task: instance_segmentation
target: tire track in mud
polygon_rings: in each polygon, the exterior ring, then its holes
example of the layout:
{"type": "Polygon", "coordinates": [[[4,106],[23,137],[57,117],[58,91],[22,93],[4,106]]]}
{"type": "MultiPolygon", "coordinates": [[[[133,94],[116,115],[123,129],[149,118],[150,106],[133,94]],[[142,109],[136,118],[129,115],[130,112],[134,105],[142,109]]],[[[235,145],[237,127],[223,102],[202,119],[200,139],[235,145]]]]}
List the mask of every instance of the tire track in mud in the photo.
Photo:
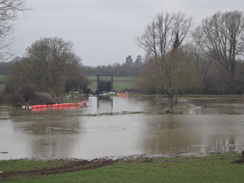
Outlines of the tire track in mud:
{"type": "Polygon", "coordinates": [[[4,172],[0,173],[0,177],[6,177],[18,175],[50,175],[54,174],[72,172],[79,171],[83,170],[94,169],[113,164],[116,161],[114,161],[110,159],[95,159],[90,161],[86,160],[71,160],[66,164],[59,167],[48,168],[31,170],[15,171],[4,172]]]}

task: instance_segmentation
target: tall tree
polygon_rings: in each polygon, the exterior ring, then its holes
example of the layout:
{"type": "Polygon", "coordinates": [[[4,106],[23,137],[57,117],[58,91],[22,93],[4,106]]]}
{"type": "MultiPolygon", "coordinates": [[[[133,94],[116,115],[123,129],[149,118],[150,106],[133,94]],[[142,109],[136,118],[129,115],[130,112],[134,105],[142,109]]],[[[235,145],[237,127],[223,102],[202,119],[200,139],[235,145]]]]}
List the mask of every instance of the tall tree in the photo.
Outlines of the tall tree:
{"type": "Polygon", "coordinates": [[[193,90],[201,87],[201,83],[200,78],[197,74],[197,71],[195,67],[192,55],[186,51],[180,48],[178,48],[168,53],[163,61],[153,60],[149,61],[146,70],[143,75],[139,84],[143,90],[147,91],[147,92],[163,94],[163,93],[167,95],[169,100],[169,112],[173,112],[175,99],[176,99],[179,92],[183,92],[187,90],[193,90]]]}
{"type": "Polygon", "coordinates": [[[195,70],[192,64],[192,60],[188,53],[181,48],[180,48],[183,42],[189,33],[191,27],[192,21],[192,17],[189,18],[181,12],[174,14],[158,14],[155,18],[145,29],[143,35],[137,38],[137,44],[141,47],[146,51],[149,58],[148,66],[145,71],[142,81],[140,83],[143,89],[149,89],[150,92],[164,93],[168,95],[169,101],[169,111],[173,113],[174,98],[178,96],[179,91],[181,91],[191,87],[196,86],[196,79],[195,70]]]}
{"type": "MultiPolygon", "coordinates": [[[[25,0],[0,0],[0,50],[1,50],[5,49],[8,45],[9,44],[6,40],[6,39],[10,34],[10,33],[14,26],[13,21],[16,20],[17,16],[19,12],[23,12],[27,10],[28,10],[25,0]]],[[[1,54],[0,56],[2,56],[1,54]]]]}
{"type": "Polygon", "coordinates": [[[219,12],[215,13],[214,15],[203,20],[200,26],[197,27],[193,35],[195,41],[200,47],[212,60],[215,64],[216,67],[220,70],[223,75],[223,80],[225,80],[227,84],[227,88],[231,89],[235,89],[237,81],[239,77],[240,73],[237,73],[236,66],[238,61],[243,57],[244,43],[244,17],[242,11],[228,11],[223,13],[219,12]]]}
{"type": "Polygon", "coordinates": [[[210,68],[213,65],[210,57],[203,52],[199,47],[193,44],[188,44],[187,47],[188,52],[190,52],[192,54],[194,62],[194,64],[197,70],[197,72],[202,79],[204,79],[208,73],[210,68]]]}
{"type": "Polygon", "coordinates": [[[192,18],[190,17],[186,17],[186,15],[180,12],[173,14],[166,13],[166,14],[161,13],[156,15],[156,16],[152,22],[148,25],[146,27],[143,34],[140,36],[136,38],[136,41],[139,46],[145,50],[148,55],[154,59],[160,60],[164,60],[165,57],[167,53],[174,49],[178,48],[182,43],[188,34],[192,24],[192,18]]]}
{"type": "Polygon", "coordinates": [[[77,80],[81,79],[83,73],[79,73],[80,67],[79,60],[73,51],[73,46],[71,42],[65,42],[63,39],[54,37],[55,38],[44,38],[34,42],[31,46],[27,48],[27,57],[20,62],[16,62],[15,68],[13,72],[13,77],[18,78],[19,82],[18,83],[23,86],[27,83],[41,92],[46,92],[50,93],[55,96],[61,96],[65,90],[67,86],[67,82],[69,82],[69,88],[76,87],[77,89],[77,80]]]}

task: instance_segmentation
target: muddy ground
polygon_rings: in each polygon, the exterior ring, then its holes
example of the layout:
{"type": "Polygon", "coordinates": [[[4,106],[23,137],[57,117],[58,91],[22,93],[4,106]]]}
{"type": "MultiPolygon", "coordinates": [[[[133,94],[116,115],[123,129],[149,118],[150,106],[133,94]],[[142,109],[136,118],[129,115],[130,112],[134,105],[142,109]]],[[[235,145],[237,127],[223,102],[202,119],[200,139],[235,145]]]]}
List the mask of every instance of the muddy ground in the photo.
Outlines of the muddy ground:
{"type": "Polygon", "coordinates": [[[95,159],[90,161],[86,160],[80,160],[74,159],[76,160],[68,160],[68,162],[64,165],[58,167],[41,169],[34,170],[30,170],[16,171],[4,172],[0,173],[0,177],[6,177],[16,175],[29,175],[27,174],[34,175],[32,174],[39,175],[48,175],[62,173],[78,171],[83,170],[94,169],[109,165],[113,164],[116,161],[109,159],[95,159]]]}

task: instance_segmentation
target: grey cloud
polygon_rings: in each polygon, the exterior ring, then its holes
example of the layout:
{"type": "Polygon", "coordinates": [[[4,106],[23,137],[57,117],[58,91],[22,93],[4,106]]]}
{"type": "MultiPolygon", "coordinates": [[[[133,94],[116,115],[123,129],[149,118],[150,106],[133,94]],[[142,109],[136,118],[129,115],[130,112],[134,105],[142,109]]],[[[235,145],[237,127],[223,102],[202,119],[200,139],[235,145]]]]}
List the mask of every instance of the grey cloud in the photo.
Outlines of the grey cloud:
{"type": "Polygon", "coordinates": [[[65,40],[73,42],[76,54],[82,58],[85,65],[100,65],[117,62],[124,63],[126,56],[131,55],[135,57],[140,54],[142,55],[145,53],[135,43],[134,38],[141,35],[145,27],[155,16],[158,12],[175,12],[180,11],[198,20],[210,15],[214,12],[221,10],[232,9],[236,8],[243,11],[243,2],[239,0],[163,0],[27,0],[27,2],[33,10],[26,13],[25,18],[21,18],[17,21],[16,30],[14,34],[15,42],[12,47],[16,52],[16,56],[23,56],[27,46],[42,37],[47,37],[56,36],[61,37],[65,40]]]}

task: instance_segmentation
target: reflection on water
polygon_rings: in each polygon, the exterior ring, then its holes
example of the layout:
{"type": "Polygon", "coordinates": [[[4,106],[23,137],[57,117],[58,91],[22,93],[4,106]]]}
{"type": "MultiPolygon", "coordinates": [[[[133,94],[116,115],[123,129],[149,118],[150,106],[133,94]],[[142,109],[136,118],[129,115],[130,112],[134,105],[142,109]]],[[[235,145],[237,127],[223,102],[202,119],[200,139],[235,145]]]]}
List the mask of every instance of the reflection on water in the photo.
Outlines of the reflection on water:
{"type": "Polygon", "coordinates": [[[241,100],[192,100],[195,106],[181,115],[162,115],[155,113],[162,108],[157,101],[150,99],[127,98],[129,99],[115,97],[111,98],[102,98],[90,97],[86,108],[74,109],[37,111],[33,112],[20,110],[8,112],[0,112],[0,149],[0,159],[37,158],[71,158],[90,159],[108,156],[124,156],[145,154],[154,155],[162,154],[173,155],[188,153],[205,154],[216,152],[240,151],[244,150],[244,102],[241,100]],[[132,114],[124,112],[148,112],[144,114],[132,114]],[[110,113],[122,114],[124,115],[110,115],[110,113]],[[90,114],[97,114],[93,116],[90,114]]]}
{"type": "Polygon", "coordinates": [[[90,97],[87,104],[87,107],[83,110],[84,114],[102,114],[107,113],[126,112],[124,111],[131,112],[146,112],[156,110],[160,110],[160,107],[157,105],[153,106],[153,108],[150,100],[144,100],[136,98],[130,98],[110,97],[90,97]]]}
{"type": "Polygon", "coordinates": [[[244,98],[239,98],[241,99],[202,99],[192,100],[192,102],[199,106],[194,112],[196,114],[209,114],[207,115],[214,114],[243,114],[244,108],[244,98]]]}
{"type": "MultiPolygon", "coordinates": [[[[241,132],[244,130],[243,121],[243,116],[223,115],[224,116],[216,115],[179,115],[175,116],[160,116],[161,123],[156,123],[157,128],[160,124],[161,128],[151,132],[151,136],[147,136],[143,147],[147,154],[177,154],[186,153],[190,152],[207,154],[213,152],[224,152],[232,150],[239,151],[244,150],[244,134],[241,132]]],[[[148,124],[152,125],[151,123],[148,124]]]]}

